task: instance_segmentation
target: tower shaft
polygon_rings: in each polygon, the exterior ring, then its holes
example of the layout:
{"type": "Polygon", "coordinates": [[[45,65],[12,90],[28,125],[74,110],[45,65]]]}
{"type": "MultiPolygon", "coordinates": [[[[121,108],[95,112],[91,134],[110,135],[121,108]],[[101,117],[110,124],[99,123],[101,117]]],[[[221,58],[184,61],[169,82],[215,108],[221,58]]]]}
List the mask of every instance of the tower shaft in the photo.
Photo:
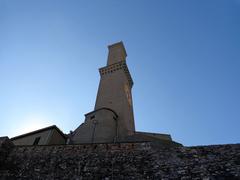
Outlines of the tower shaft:
{"type": "Polygon", "coordinates": [[[126,63],[126,57],[127,55],[123,43],[119,42],[108,47],[109,49],[108,57],[107,66],[100,68],[99,70],[101,77],[96,100],[95,106],[95,110],[102,108],[109,108],[115,111],[118,116],[117,120],[118,136],[119,139],[123,139],[126,136],[133,134],[135,130],[133,111],[132,96],[131,90],[133,85],[133,82],[126,63]]]}
{"type": "Polygon", "coordinates": [[[106,143],[120,141],[125,141],[127,136],[134,134],[135,130],[133,111],[132,98],[131,89],[133,85],[133,82],[126,63],[126,57],[127,55],[123,43],[119,42],[108,47],[109,49],[107,64],[106,66],[99,69],[100,75],[101,77],[96,100],[94,111],[89,113],[85,114],[85,122],[80,125],[73,133],[71,140],[73,144],[82,143],[106,143]]]}

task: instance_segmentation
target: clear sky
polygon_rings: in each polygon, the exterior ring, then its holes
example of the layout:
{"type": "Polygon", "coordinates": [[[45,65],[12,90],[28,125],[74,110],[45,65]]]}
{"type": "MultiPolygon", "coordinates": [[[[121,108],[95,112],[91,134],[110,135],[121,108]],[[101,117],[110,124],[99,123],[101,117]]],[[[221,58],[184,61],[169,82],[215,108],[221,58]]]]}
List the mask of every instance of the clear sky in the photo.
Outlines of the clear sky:
{"type": "Polygon", "coordinates": [[[107,59],[107,45],[120,41],[124,42],[128,55],[127,62],[134,81],[133,96],[136,130],[171,134],[173,139],[188,146],[193,145],[240,143],[240,0],[129,0],[118,1],[114,0],[88,1],[70,0],[0,0],[0,136],[7,136],[12,137],[33,130],[55,124],[65,133],[75,129],[84,121],[84,114],[93,110],[100,76],[98,72],[98,68],[105,66],[107,59]]]}

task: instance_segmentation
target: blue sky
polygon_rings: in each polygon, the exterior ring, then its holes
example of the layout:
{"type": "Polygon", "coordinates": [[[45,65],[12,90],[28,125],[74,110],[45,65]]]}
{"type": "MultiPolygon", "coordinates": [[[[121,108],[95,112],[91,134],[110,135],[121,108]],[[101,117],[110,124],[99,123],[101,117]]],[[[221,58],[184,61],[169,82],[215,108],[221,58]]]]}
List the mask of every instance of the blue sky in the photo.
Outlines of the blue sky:
{"type": "Polygon", "coordinates": [[[240,0],[203,0],[199,1],[187,0],[138,0],[128,1],[104,0],[100,1],[56,0],[0,0],[0,136],[15,136],[39,128],[54,124],[66,133],[74,129],[84,121],[84,114],[93,110],[99,81],[98,68],[105,66],[107,58],[107,45],[120,41],[124,42],[128,55],[127,62],[134,81],[133,96],[136,130],[171,134],[173,139],[188,146],[193,145],[236,143],[240,142],[240,31],[240,0]]]}

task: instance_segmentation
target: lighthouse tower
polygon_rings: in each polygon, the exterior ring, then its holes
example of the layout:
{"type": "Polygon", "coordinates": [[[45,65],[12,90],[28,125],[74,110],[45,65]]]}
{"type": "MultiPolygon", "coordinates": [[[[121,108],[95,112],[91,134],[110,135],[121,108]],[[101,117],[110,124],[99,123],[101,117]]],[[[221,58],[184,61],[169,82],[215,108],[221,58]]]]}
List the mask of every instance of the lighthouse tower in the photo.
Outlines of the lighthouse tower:
{"type": "Polygon", "coordinates": [[[132,95],[131,90],[133,85],[133,81],[132,79],[126,63],[126,59],[127,55],[126,51],[122,42],[119,42],[112,45],[108,46],[109,51],[108,55],[107,66],[99,69],[101,77],[95,106],[95,110],[99,109],[104,107],[109,108],[116,112],[118,116],[118,138],[122,138],[127,135],[131,135],[134,133],[135,129],[133,111],[132,95]]]}
{"type": "Polygon", "coordinates": [[[131,91],[133,85],[133,81],[127,66],[126,61],[127,54],[122,42],[118,42],[107,47],[109,51],[108,54],[107,65],[99,69],[100,77],[101,77],[98,90],[94,111],[90,112],[85,115],[85,122],[78,127],[73,133],[72,142],[75,143],[96,143],[109,142],[124,141],[125,137],[133,135],[135,132],[135,128],[133,112],[132,94],[131,91]]]}

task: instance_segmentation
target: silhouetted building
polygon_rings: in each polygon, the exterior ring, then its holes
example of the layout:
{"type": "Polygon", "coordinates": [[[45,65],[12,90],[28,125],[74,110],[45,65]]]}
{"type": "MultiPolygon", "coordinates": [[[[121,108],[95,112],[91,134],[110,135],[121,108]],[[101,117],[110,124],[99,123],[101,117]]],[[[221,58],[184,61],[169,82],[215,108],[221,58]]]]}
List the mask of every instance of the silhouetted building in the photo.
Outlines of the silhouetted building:
{"type": "Polygon", "coordinates": [[[66,144],[66,141],[67,137],[57,126],[53,125],[54,126],[51,126],[41,129],[31,132],[18,136],[11,138],[11,141],[16,145],[47,145],[62,144],[66,144]]]}

